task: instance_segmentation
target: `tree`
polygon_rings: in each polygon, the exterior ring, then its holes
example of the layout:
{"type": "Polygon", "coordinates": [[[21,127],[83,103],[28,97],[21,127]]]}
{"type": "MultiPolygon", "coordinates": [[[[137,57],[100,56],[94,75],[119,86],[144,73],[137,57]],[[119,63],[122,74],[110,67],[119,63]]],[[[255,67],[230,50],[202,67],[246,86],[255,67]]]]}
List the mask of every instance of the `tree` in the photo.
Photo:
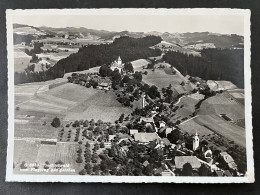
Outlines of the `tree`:
{"type": "Polygon", "coordinates": [[[142,74],[143,73],[139,72],[136,71],[133,76],[134,76],[134,77],[137,82],[141,82],[142,80],[142,74]]]}
{"type": "Polygon", "coordinates": [[[87,173],[87,174],[91,175],[92,173],[92,167],[90,163],[86,163],[85,167],[84,167],[87,173]]]}
{"type": "Polygon", "coordinates": [[[168,139],[171,143],[176,144],[180,137],[180,132],[177,128],[176,130],[171,131],[167,136],[168,139]]]}
{"type": "Polygon", "coordinates": [[[35,54],[33,54],[32,57],[33,58],[29,61],[32,63],[37,63],[39,60],[38,56],[35,54]]]}
{"type": "Polygon", "coordinates": [[[87,170],[83,169],[79,172],[79,175],[86,175],[86,171],[87,170]]]}
{"type": "Polygon", "coordinates": [[[186,163],[183,165],[182,176],[192,176],[192,167],[190,163],[186,163]]]}
{"type": "Polygon", "coordinates": [[[121,114],[120,119],[119,117],[119,122],[122,123],[124,118],[124,114],[121,114]]]}
{"type": "Polygon", "coordinates": [[[207,166],[208,165],[202,164],[198,170],[199,171],[199,175],[202,176],[210,176],[211,174],[210,175],[211,172],[207,166]]]}
{"type": "Polygon", "coordinates": [[[44,169],[48,169],[50,164],[49,161],[46,161],[44,167],[44,169]]]}
{"type": "Polygon", "coordinates": [[[100,148],[104,148],[105,146],[104,142],[102,141],[100,144],[100,148]]]}
{"type": "Polygon", "coordinates": [[[148,94],[151,99],[155,99],[156,97],[160,98],[160,92],[159,92],[157,87],[154,85],[150,87],[148,91],[148,94]]]}
{"type": "Polygon", "coordinates": [[[123,79],[122,80],[123,83],[127,83],[131,80],[128,75],[125,75],[123,79]]]}
{"type": "Polygon", "coordinates": [[[51,125],[56,128],[59,127],[60,127],[60,119],[57,117],[55,117],[52,122],[51,125]]]}
{"type": "Polygon", "coordinates": [[[103,77],[109,76],[107,77],[111,76],[112,71],[109,66],[105,64],[106,65],[102,65],[99,70],[100,75],[103,77]]]}
{"type": "Polygon", "coordinates": [[[24,161],[23,161],[20,166],[21,169],[26,169],[27,167],[27,163],[24,161]]]}
{"type": "Polygon", "coordinates": [[[126,72],[134,72],[134,69],[132,63],[128,62],[126,64],[125,62],[124,68],[126,72]]]}
{"type": "Polygon", "coordinates": [[[118,69],[115,69],[112,73],[111,77],[112,75],[112,82],[115,82],[119,84],[121,81],[121,74],[120,74],[118,69]]]}

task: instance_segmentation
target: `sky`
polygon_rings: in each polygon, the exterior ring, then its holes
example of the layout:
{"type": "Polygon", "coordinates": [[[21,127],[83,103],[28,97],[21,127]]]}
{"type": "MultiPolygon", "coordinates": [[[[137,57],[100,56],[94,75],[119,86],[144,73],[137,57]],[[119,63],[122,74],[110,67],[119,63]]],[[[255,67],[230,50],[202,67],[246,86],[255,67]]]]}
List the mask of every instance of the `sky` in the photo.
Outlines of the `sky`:
{"type": "Polygon", "coordinates": [[[13,16],[13,23],[25,24],[30,25],[37,27],[41,26],[54,27],[85,27],[91,29],[114,31],[123,31],[125,30],[133,32],[148,32],[153,31],[174,33],[197,32],[208,32],[224,34],[233,34],[244,35],[244,17],[239,15],[194,15],[190,16],[186,15],[120,15],[48,15],[22,15],[24,16],[18,15],[20,16],[13,16]]]}

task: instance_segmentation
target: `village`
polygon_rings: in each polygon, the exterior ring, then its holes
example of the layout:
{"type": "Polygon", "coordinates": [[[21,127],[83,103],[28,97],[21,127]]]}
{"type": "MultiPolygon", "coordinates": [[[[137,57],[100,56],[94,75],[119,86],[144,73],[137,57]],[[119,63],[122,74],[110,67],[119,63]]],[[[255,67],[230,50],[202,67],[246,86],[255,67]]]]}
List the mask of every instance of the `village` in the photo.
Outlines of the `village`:
{"type": "MultiPolygon", "coordinates": [[[[208,134],[200,134],[205,127],[197,127],[193,125],[188,126],[188,132],[184,130],[189,123],[198,117],[198,110],[203,101],[208,99],[221,96],[226,89],[222,87],[220,82],[210,81],[205,81],[197,77],[191,77],[187,75],[185,82],[181,81],[177,87],[170,84],[160,89],[156,85],[149,86],[143,79],[146,75],[163,69],[172,75],[179,74],[178,70],[172,67],[167,67],[160,57],[147,59],[147,64],[139,67],[137,72],[131,63],[123,63],[120,56],[109,65],[104,65],[100,67],[99,72],[89,73],[73,73],[67,77],[68,82],[86,87],[104,91],[104,93],[114,93],[121,104],[126,107],[130,107],[134,110],[131,114],[127,115],[122,114],[119,119],[113,123],[100,120],[96,121],[92,119],[80,120],[61,125],[58,137],[58,141],[64,142],[73,141],[79,144],[76,161],[83,169],[78,173],[81,175],[119,175],[192,176],[243,176],[245,172],[238,162],[229,153],[242,153],[244,149],[217,132],[213,131],[208,134]],[[230,142],[234,144],[229,147],[230,142]]],[[[222,117],[226,120],[230,119],[224,114],[222,117]]]]}

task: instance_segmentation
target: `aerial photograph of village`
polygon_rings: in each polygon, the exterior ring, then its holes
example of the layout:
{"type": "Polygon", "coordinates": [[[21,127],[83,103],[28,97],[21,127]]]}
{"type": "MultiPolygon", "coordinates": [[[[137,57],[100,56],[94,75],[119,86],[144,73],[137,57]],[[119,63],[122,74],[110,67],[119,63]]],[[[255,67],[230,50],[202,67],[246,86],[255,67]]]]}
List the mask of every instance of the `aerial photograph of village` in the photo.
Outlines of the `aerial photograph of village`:
{"type": "Polygon", "coordinates": [[[14,136],[13,173],[19,175],[23,174],[38,175],[123,176],[170,176],[174,177],[189,176],[214,177],[244,177],[247,171],[245,117],[244,70],[244,50],[243,19],[238,16],[221,16],[217,17],[203,16],[113,16],[72,16],[38,16],[20,16],[13,20],[14,84],[14,136]],[[189,19],[193,18],[191,22],[184,22],[189,19]]]}

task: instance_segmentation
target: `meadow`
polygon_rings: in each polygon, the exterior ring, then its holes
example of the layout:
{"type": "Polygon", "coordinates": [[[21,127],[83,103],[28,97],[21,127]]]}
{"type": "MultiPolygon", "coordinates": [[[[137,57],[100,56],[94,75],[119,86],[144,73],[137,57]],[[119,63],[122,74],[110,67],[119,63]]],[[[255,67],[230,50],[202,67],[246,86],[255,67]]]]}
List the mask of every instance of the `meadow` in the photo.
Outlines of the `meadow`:
{"type": "Polygon", "coordinates": [[[169,84],[171,84],[173,88],[179,87],[181,82],[184,81],[179,75],[172,75],[166,74],[164,70],[162,69],[155,69],[155,71],[153,71],[149,69],[147,69],[148,74],[147,75],[143,75],[143,82],[147,83],[149,85],[154,85],[161,89],[161,88],[165,88],[169,86],[169,84]]]}

